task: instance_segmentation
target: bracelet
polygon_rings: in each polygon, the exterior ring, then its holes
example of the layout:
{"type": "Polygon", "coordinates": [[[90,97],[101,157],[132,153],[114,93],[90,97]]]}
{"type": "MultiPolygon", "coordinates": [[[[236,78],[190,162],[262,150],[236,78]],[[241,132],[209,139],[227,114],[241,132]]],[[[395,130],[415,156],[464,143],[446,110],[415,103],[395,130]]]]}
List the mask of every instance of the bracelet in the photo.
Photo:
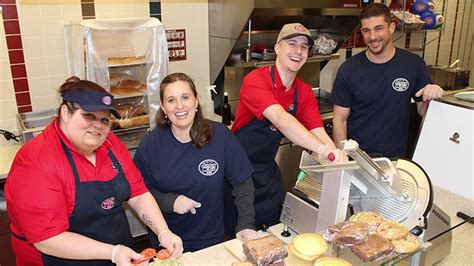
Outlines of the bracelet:
{"type": "Polygon", "coordinates": [[[172,232],[168,229],[164,229],[166,230],[161,231],[158,235],[157,237],[160,242],[162,241],[160,239],[162,235],[166,233],[170,233],[172,232]]]}
{"type": "Polygon", "coordinates": [[[112,251],[111,258],[112,263],[116,264],[114,263],[116,263],[114,260],[115,255],[118,249],[121,245],[115,245],[112,251]]]}

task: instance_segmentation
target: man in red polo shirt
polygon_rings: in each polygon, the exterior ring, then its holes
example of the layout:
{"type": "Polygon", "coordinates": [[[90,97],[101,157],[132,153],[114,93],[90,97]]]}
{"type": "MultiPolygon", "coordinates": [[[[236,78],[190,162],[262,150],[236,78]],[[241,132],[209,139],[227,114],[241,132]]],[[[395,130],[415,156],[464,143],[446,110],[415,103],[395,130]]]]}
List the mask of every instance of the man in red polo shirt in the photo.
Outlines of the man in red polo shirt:
{"type": "MultiPolygon", "coordinates": [[[[309,31],[298,22],[284,25],[278,36],[275,48],[277,56],[275,65],[256,69],[245,77],[242,85],[235,120],[232,129],[248,156],[255,169],[253,180],[255,188],[255,202],[256,226],[259,230],[263,224],[270,226],[279,222],[281,204],[284,199],[285,193],[280,172],[274,159],[281,140],[284,136],[294,143],[308,150],[315,152],[325,159],[332,152],[335,156],[333,162],[339,162],[347,160],[346,155],[336,148],[330,137],[326,133],[319,113],[316,100],[310,87],[295,76],[306,62],[309,50],[314,43],[309,31]]],[[[226,233],[232,234],[236,218],[231,204],[227,204],[232,199],[226,199],[226,233]]]]}

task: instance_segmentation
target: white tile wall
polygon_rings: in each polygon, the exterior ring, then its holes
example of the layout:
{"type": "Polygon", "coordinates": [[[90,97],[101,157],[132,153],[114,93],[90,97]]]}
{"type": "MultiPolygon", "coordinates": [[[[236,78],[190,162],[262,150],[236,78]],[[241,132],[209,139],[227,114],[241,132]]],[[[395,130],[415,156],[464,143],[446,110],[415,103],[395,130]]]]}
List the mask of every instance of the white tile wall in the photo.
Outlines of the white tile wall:
{"type": "Polygon", "coordinates": [[[25,58],[31,58],[44,57],[46,52],[45,48],[44,39],[45,38],[39,37],[24,37],[22,38],[23,50],[25,58]]]}
{"type": "MultiPolygon", "coordinates": [[[[10,101],[15,99],[14,91],[12,82],[9,80],[2,80],[4,79],[0,80],[0,105],[2,101],[10,101]]],[[[1,125],[0,127],[1,129],[1,125]]]]}
{"type": "MultiPolygon", "coordinates": [[[[17,1],[17,7],[22,37],[23,49],[27,71],[31,99],[33,111],[39,111],[56,107],[59,102],[59,98],[57,94],[57,89],[65,80],[68,76],[66,62],[63,32],[64,24],[70,21],[77,21],[82,19],[81,0],[50,0],[46,1],[34,0],[27,1],[17,1]]],[[[0,28],[0,83],[1,87],[0,98],[1,111],[0,120],[0,128],[16,129],[16,121],[11,119],[17,111],[4,31],[3,22],[0,28]]],[[[96,0],[96,18],[105,18],[149,17],[149,4],[147,0],[96,0]]]]}
{"type": "MultiPolygon", "coordinates": [[[[7,81],[12,79],[10,67],[10,64],[8,58],[5,60],[0,60],[0,81],[7,81]]],[[[6,90],[2,86],[0,90],[6,90]]],[[[1,97],[0,99],[2,99],[1,97]]]]}
{"type": "Polygon", "coordinates": [[[165,25],[165,29],[186,29],[187,61],[174,61],[169,63],[169,72],[183,72],[191,76],[195,81],[197,90],[199,95],[205,95],[205,88],[210,84],[209,59],[208,5],[207,1],[188,1],[184,4],[174,0],[161,0],[162,17],[162,21],[165,25]]]}

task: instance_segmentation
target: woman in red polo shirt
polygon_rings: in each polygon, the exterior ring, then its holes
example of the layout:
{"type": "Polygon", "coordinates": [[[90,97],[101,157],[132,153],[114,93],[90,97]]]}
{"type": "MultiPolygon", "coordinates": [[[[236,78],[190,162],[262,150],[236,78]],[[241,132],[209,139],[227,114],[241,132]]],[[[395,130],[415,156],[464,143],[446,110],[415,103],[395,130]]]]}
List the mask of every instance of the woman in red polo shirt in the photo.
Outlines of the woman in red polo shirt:
{"type": "Polygon", "coordinates": [[[182,240],[169,230],[158,206],[144,184],[142,177],[132,161],[127,148],[110,130],[110,114],[120,119],[120,114],[113,108],[113,96],[97,84],[71,76],[59,89],[63,100],[59,108],[58,117],[39,135],[24,145],[18,153],[10,170],[5,188],[8,213],[11,219],[12,245],[15,252],[17,265],[114,265],[130,265],[133,260],[141,259],[142,255],[135,253],[130,247],[133,242],[122,203],[126,202],[134,209],[145,224],[158,235],[161,246],[173,252],[173,257],[179,256],[182,251],[182,240]]]}

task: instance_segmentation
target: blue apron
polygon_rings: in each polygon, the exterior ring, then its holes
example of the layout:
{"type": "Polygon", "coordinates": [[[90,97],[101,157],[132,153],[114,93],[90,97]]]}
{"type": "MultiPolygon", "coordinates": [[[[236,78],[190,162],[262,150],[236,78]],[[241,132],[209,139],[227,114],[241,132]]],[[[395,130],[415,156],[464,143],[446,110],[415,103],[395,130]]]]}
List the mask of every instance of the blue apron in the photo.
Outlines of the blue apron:
{"type": "MultiPolygon", "coordinates": [[[[76,196],[74,209],[69,219],[70,227],[67,231],[77,233],[96,240],[114,245],[119,244],[125,245],[129,247],[133,246],[133,239],[131,235],[126,215],[121,205],[130,198],[130,186],[127,180],[120,164],[114,154],[110,149],[108,155],[112,162],[117,174],[112,180],[106,181],[99,181],[81,182],[78,172],[70,151],[61,139],[62,147],[66,155],[73,172],[76,186],[76,196]]],[[[91,266],[114,265],[110,260],[72,260],[59,258],[42,253],[42,257],[44,265],[78,265],[82,266],[89,265],[91,266]]]]}
{"type": "MultiPolygon", "coordinates": [[[[261,121],[254,117],[251,121],[235,133],[236,137],[246,153],[255,170],[252,178],[255,189],[254,197],[255,217],[255,225],[258,231],[264,225],[270,226],[279,223],[281,208],[285,195],[281,173],[275,161],[275,157],[281,141],[284,136],[273,126],[269,120],[265,118],[261,121]]],[[[226,181],[224,186],[225,208],[224,218],[225,226],[225,232],[229,235],[234,235],[237,222],[237,211],[233,201],[234,199],[231,194],[232,188],[226,181]]],[[[293,102],[293,108],[287,111],[292,115],[296,116],[298,101],[297,86],[294,91],[293,102]]],[[[272,85],[275,90],[275,81],[274,66],[271,66],[270,73],[272,80],[272,85]]]]}

